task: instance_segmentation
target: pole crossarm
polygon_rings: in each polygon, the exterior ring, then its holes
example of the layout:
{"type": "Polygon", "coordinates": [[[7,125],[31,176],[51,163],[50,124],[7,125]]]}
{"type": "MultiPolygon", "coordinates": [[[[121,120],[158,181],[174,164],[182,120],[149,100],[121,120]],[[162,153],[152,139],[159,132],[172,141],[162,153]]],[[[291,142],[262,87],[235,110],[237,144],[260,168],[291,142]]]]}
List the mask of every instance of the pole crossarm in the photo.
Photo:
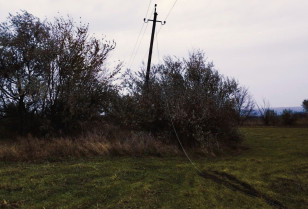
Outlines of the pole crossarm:
{"type": "MultiPolygon", "coordinates": [[[[154,20],[148,19],[146,21],[146,18],[144,18],[144,22],[146,23],[150,22],[148,21],[154,22],[154,20]]],[[[156,24],[158,22],[162,24],[163,25],[167,24],[166,23],[166,21],[156,21],[156,24]]]]}

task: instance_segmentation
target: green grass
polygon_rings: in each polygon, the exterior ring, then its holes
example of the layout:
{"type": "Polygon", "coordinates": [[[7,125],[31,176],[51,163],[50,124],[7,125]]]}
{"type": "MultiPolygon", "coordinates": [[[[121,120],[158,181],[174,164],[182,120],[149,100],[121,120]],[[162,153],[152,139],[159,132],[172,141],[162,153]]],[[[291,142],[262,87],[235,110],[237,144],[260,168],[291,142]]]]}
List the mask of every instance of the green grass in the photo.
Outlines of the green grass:
{"type": "Polygon", "coordinates": [[[197,173],[184,157],[174,157],[170,158],[150,157],[139,158],[129,157],[109,157],[79,160],[68,160],[63,162],[41,163],[18,163],[0,162],[0,208],[193,208],[236,208],[280,208],[275,205],[271,205],[266,202],[264,196],[279,202],[285,207],[293,209],[308,208],[308,128],[243,128],[241,132],[245,135],[244,145],[250,148],[235,156],[227,156],[210,159],[194,159],[197,166],[204,171],[212,173],[218,172],[227,174],[250,185],[263,196],[255,197],[247,194],[233,185],[243,188],[236,180],[229,179],[225,176],[217,176],[219,181],[202,177],[197,173]]]}

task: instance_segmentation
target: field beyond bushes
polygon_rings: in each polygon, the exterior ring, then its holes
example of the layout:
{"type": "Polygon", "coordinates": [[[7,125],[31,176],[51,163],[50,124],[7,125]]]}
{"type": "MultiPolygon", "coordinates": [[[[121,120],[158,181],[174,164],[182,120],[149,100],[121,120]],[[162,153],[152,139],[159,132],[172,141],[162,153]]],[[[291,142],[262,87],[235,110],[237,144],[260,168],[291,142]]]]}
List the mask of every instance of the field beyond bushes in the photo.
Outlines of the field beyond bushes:
{"type": "Polygon", "coordinates": [[[214,158],[198,158],[193,160],[198,167],[202,170],[204,175],[199,175],[185,157],[97,157],[92,159],[66,160],[62,162],[18,163],[0,161],[0,208],[203,208],[222,208],[276,208],[303,209],[307,208],[308,202],[308,128],[243,128],[244,144],[248,149],[236,155],[226,155],[214,158]]]}

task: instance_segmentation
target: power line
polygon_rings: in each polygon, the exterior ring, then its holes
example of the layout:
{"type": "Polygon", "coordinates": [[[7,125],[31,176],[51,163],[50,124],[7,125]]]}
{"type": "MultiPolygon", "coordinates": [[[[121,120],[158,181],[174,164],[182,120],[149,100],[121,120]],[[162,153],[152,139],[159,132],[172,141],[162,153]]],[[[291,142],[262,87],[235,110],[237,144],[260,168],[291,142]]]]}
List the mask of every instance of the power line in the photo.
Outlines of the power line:
{"type": "MultiPolygon", "coordinates": [[[[156,33],[156,39],[157,49],[157,53],[158,59],[157,60],[159,64],[160,58],[159,48],[158,41],[158,33],[156,33]]],[[[162,27],[162,24],[159,29],[159,31],[162,27]]]]}
{"type": "Polygon", "coordinates": [[[131,66],[134,62],[136,56],[139,50],[141,44],[144,38],[145,34],[145,33],[147,30],[148,24],[147,24],[141,38],[136,51],[134,55],[133,59],[130,65],[131,68],[131,66]]]}
{"type": "Polygon", "coordinates": [[[147,10],[145,17],[147,18],[148,13],[152,0],[150,0],[147,10]]]}
{"type": "Polygon", "coordinates": [[[142,31],[144,27],[145,23],[143,23],[141,29],[140,29],[138,37],[136,41],[132,52],[129,60],[129,68],[130,68],[132,63],[135,51],[140,37],[142,31]]]}
{"type": "MultiPolygon", "coordinates": [[[[175,6],[178,0],[175,0],[172,6],[168,12],[166,17],[164,21],[166,22],[166,21],[170,15],[171,13],[171,12],[175,6]]],[[[158,31],[159,34],[161,29],[161,27],[158,31]]]]}
{"type": "Polygon", "coordinates": [[[166,21],[170,14],[176,4],[178,0],[175,0],[174,4],[173,5],[169,11],[165,19],[165,21],[166,21]]]}
{"type": "MultiPolygon", "coordinates": [[[[129,68],[131,68],[132,63],[133,65],[134,57],[136,56],[136,52],[137,53],[139,48],[138,47],[136,51],[136,48],[140,39],[140,36],[144,27],[145,24],[144,21],[139,32],[138,37],[136,41],[132,52],[129,60],[129,68]]],[[[148,5],[147,10],[145,17],[149,16],[148,15],[149,10],[152,0],[150,0],[148,5]]],[[[143,34],[144,36],[144,33],[143,34]]]]}

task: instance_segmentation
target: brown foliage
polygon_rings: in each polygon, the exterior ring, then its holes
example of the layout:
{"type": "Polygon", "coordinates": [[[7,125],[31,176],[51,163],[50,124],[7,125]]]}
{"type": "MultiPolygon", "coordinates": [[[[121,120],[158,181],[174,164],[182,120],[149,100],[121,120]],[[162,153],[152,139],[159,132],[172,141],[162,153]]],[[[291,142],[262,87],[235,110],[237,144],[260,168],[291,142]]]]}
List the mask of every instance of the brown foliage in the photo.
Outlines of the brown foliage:
{"type": "MultiPolygon", "coordinates": [[[[178,155],[181,153],[176,146],[164,144],[148,134],[142,133],[120,132],[116,133],[111,130],[114,138],[110,139],[107,139],[108,131],[104,134],[99,132],[88,134],[82,137],[72,138],[67,137],[65,138],[41,139],[29,136],[12,141],[1,142],[0,151],[0,160],[13,161],[25,161],[58,160],[70,158],[90,157],[101,156],[119,155],[130,156],[137,156],[152,155],[156,156],[169,155],[178,155]]],[[[112,137],[112,136],[109,132],[109,136],[112,137]]]]}

